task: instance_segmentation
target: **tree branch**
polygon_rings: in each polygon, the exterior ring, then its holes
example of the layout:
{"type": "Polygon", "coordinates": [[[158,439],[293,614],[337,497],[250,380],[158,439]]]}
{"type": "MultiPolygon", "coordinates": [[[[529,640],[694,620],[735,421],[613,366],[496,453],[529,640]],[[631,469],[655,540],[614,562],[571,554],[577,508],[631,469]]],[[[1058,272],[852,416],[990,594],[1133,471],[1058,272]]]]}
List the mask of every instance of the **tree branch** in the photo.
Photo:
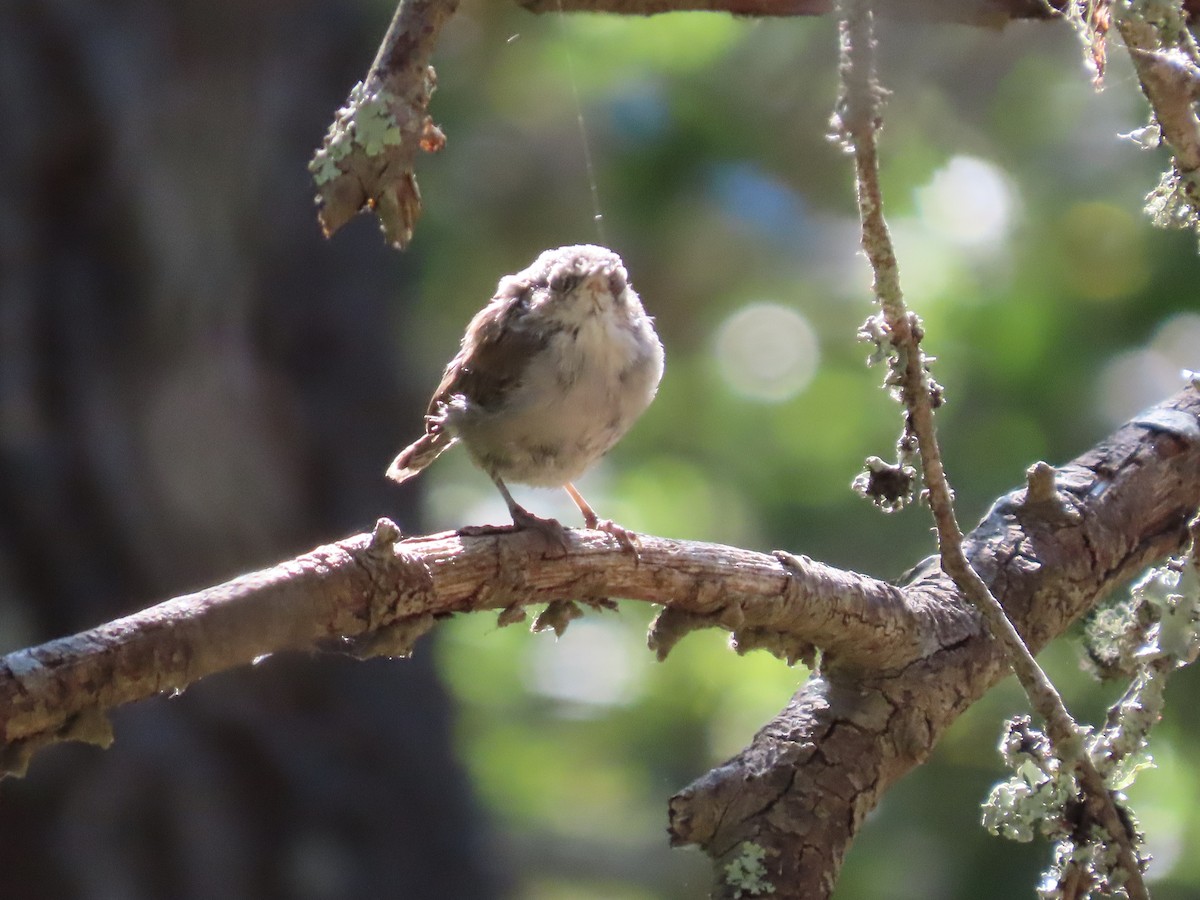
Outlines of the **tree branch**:
{"type": "Polygon", "coordinates": [[[1196,100],[1200,93],[1200,50],[1189,28],[1189,18],[1196,16],[1196,8],[1187,13],[1179,6],[1170,3],[1158,5],[1122,1],[1116,4],[1115,22],[1130,55],[1141,89],[1152,109],[1151,125],[1133,133],[1143,146],[1150,147],[1165,142],[1173,154],[1171,167],[1147,197],[1146,211],[1159,227],[1188,228],[1200,235],[1200,121],[1196,109],[1196,100]]]}
{"type": "MultiPolygon", "coordinates": [[[[670,803],[672,840],[679,844],[698,843],[715,860],[718,898],[744,896],[727,869],[748,854],[761,860],[775,899],[829,897],[847,850],[865,818],[895,781],[927,758],[940,737],[959,715],[1010,671],[1004,647],[982,631],[891,672],[853,670],[830,664],[795,695],[785,710],[761,730],[744,751],[677,794],[670,803]]],[[[1002,605],[1029,647],[1036,652],[1146,564],[1178,551],[1187,537],[1187,523],[1200,501],[1200,390],[1193,386],[1131,421],[1091,451],[1058,470],[1054,500],[1019,489],[1001,498],[964,542],[967,559],[1002,605]]],[[[901,586],[908,604],[924,597],[966,604],[935,556],[918,566],[901,586]]]]}
{"type": "MultiPolygon", "coordinates": [[[[0,658],[0,726],[8,767],[18,769],[38,748],[62,739],[107,741],[106,709],[158,693],[179,690],[201,677],[288,647],[322,646],[402,655],[433,622],[456,611],[501,610],[504,622],[518,619],[521,605],[570,597],[622,596],[658,603],[744,636],[772,632],[825,649],[822,675],[813,678],[738,757],[709,773],[670,801],[673,841],[700,844],[718,863],[719,896],[734,897],[721,868],[749,847],[762,847],[776,897],[827,897],[846,851],[864,818],[895,780],[927,757],[946,727],[1008,671],[1003,649],[979,629],[976,615],[932,557],[918,565],[899,588],[817,564],[715,545],[641,537],[637,560],[600,532],[571,531],[570,553],[547,560],[537,536],[511,532],[475,537],[441,534],[398,541],[395,527],[383,519],[372,535],[358,535],[257,574],[171,601],[119,621],[0,658]]],[[[1139,568],[1182,547],[1189,517],[1200,504],[1200,390],[1192,386],[1119,429],[1106,441],[1058,471],[1055,495],[1021,489],[1002,497],[965,541],[965,554],[1035,652],[1139,568]]]]}
{"type": "Polygon", "coordinates": [[[309,166],[317,189],[318,217],[327,238],[362,210],[376,212],[388,243],[402,250],[409,242],[422,205],[413,166],[419,150],[437,152],[446,140],[426,111],[436,84],[435,70],[429,64],[441,28],[457,9],[458,0],[401,0],[365,79],[354,86],[345,105],[340,109],[309,166]]]}
{"type": "Polygon", "coordinates": [[[279,565],[191,595],[176,598],[98,628],[0,658],[0,734],[5,742],[4,770],[20,772],[34,751],[58,740],[83,740],[107,746],[111,739],[104,713],[113,707],[164,692],[180,691],[200,678],[280,650],[318,645],[362,655],[407,656],[414,640],[437,620],[457,612],[501,610],[502,625],[524,618],[521,606],[570,598],[595,601],[610,594],[667,605],[650,638],[661,658],[685,632],[703,626],[730,630],[740,650],[763,646],[794,659],[816,644],[833,657],[858,666],[897,665],[974,632],[974,617],[935,603],[908,603],[896,588],[879,581],[807,560],[788,559],[717,545],[642,537],[636,559],[602,532],[573,531],[570,554],[547,559],[537,536],[512,532],[476,537],[446,534],[402,540],[393,524],[382,519],[372,535],[356,535],[279,565]]]}
{"type": "MultiPolygon", "coordinates": [[[[833,12],[834,0],[516,0],[521,6],[535,13],[578,12],[601,12],[623,15],[650,15],[671,12],[694,11],[714,11],[749,17],[818,16],[833,12]]],[[[1067,4],[1067,0],[881,0],[876,6],[877,13],[886,17],[916,21],[954,23],[994,28],[1013,20],[1034,19],[1056,19],[1067,4]]],[[[1200,0],[1184,0],[1183,7],[1191,16],[1200,11],[1200,0]]]]}
{"type": "MultiPolygon", "coordinates": [[[[387,241],[401,250],[410,242],[422,206],[414,165],[419,151],[438,152],[446,140],[427,112],[437,75],[430,63],[440,31],[457,10],[459,0],[401,0],[365,79],[353,87],[344,106],[339,110],[309,165],[317,191],[318,217],[325,235],[330,236],[361,211],[375,211],[387,241]]],[[[738,16],[759,18],[826,15],[833,10],[833,0],[516,0],[533,13],[598,12],[620,15],[644,15],[688,11],[723,12],[738,16]]],[[[876,4],[881,15],[920,21],[960,23],[995,28],[1015,19],[1057,17],[1067,0],[890,0],[876,4]]],[[[1157,111],[1179,106],[1175,99],[1161,100],[1159,95],[1177,98],[1178,64],[1144,49],[1155,36],[1152,27],[1135,25],[1122,18],[1119,27],[1134,56],[1143,87],[1157,111]]],[[[1165,132],[1176,149],[1184,178],[1191,172],[1188,149],[1169,123],[1186,119],[1186,110],[1176,115],[1163,115],[1165,132]]],[[[1200,12],[1200,0],[1184,0],[1183,9],[1191,15],[1200,12]]]]}
{"type": "Polygon", "coordinates": [[[558,0],[516,0],[523,8],[535,13],[582,12],[600,12],[619,15],[634,15],[643,16],[672,12],[695,11],[721,12],[750,17],[780,17],[825,15],[832,10],[832,0],[561,0],[561,6],[558,0]]]}
{"type": "MultiPolygon", "coordinates": [[[[1185,22],[1152,22],[1147,19],[1148,11],[1139,7],[1135,13],[1132,4],[1122,4],[1115,20],[1137,74],[1141,89],[1152,107],[1154,120],[1175,156],[1176,165],[1181,175],[1188,176],[1200,170],[1200,120],[1194,102],[1200,93],[1200,55],[1185,22]]],[[[1191,199],[1196,200],[1196,192],[1193,187],[1191,199]]]]}

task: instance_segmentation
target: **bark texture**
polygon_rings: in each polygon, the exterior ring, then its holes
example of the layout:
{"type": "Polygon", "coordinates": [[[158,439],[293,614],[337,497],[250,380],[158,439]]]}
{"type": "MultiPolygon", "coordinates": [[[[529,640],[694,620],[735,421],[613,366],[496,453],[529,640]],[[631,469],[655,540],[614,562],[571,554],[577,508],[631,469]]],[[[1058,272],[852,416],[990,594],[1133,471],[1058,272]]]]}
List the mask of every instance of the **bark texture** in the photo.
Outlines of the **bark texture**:
{"type": "MultiPolygon", "coordinates": [[[[950,723],[1009,671],[1001,647],[983,631],[889,672],[830,665],[822,676],[811,679],[778,717],[762,729],[742,753],[680,792],[671,802],[672,835],[677,842],[700,844],[716,860],[717,897],[743,896],[723,868],[752,848],[764,850],[763,865],[779,899],[829,897],[847,850],[867,814],[897,779],[925,760],[950,723]]],[[[1187,523],[1200,503],[1200,391],[1194,387],[1132,421],[1100,445],[1059,470],[1052,499],[1020,490],[1001,498],[967,539],[967,556],[1005,608],[1027,644],[1036,652],[1149,562],[1179,550],[1187,536],[1187,523]]],[[[933,558],[917,567],[903,586],[907,600],[961,605],[949,578],[933,558]]]]}

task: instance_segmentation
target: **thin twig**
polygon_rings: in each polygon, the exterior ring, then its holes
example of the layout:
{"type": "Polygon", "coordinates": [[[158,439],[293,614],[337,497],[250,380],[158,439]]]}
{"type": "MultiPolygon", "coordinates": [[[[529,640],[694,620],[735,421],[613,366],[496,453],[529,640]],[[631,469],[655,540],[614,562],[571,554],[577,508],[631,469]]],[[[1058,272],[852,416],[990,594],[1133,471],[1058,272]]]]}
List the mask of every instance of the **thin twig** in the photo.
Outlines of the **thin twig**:
{"type": "Polygon", "coordinates": [[[1181,14],[1178,22],[1179,36],[1174,40],[1164,39],[1164,25],[1151,23],[1128,7],[1122,7],[1115,19],[1119,31],[1128,51],[1142,90],[1153,110],[1154,118],[1163,138],[1170,146],[1181,174],[1186,175],[1200,171],[1200,121],[1195,104],[1200,71],[1197,67],[1195,44],[1181,14]]]}
{"type": "Polygon", "coordinates": [[[918,317],[907,309],[900,286],[897,261],[884,215],[879,177],[877,138],[881,91],[875,76],[875,48],[872,11],[865,0],[846,0],[841,21],[844,98],[843,128],[854,150],[863,245],[875,276],[874,288],[891,343],[898,354],[899,388],[907,414],[906,429],[915,438],[920,454],[924,482],[935,523],[942,567],[959,589],[981,611],[993,635],[1005,646],[1010,662],[1033,707],[1045,721],[1057,754],[1071,765],[1078,776],[1089,812],[1103,825],[1118,848],[1121,867],[1127,874],[1125,886],[1133,900],[1148,898],[1132,841],[1103,779],[1087,754],[1083,733],[1071,717],[1060,695],[1042,670],[994,596],[967,559],[937,439],[934,418],[935,398],[940,390],[932,381],[921,345],[922,331],[918,317]]]}
{"type": "Polygon", "coordinates": [[[1146,199],[1146,211],[1155,225],[1168,228],[1186,228],[1200,235],[1200,122],[1195,101],[1200,92],[1200,52],[1189,29],[1189,20],[1181,6],[1169,3],[1154,5],[1124,1],[1117,4],[1116,23],[1134,66],[1140,86],[1152,109],[1151,127],[1142,130],[1144,147],[1165,141],[1173,155],[1172,164],[1146,199]]]}

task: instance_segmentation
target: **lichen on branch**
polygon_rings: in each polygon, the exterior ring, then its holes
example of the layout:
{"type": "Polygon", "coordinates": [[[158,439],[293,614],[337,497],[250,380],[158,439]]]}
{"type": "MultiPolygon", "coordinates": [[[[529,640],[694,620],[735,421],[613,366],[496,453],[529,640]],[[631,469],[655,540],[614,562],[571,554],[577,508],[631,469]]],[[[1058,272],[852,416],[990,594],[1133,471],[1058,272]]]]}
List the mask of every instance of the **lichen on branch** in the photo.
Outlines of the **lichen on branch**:
{"type": "Polygon", "coordinates": [[[309,167],[317,191],[318,217],[327,238],[361,211],[375,211],[387,241],[401,250],[408,245],[421,210],[421,197],[414,169],[418,152],[438,152],[446,140],[426,110],[436,86],[436,74],[429,62],[440,29],[457,8],[458,0],[401,0],[366,79],[353,87],[345,104],[339,109],[309,167]]]}

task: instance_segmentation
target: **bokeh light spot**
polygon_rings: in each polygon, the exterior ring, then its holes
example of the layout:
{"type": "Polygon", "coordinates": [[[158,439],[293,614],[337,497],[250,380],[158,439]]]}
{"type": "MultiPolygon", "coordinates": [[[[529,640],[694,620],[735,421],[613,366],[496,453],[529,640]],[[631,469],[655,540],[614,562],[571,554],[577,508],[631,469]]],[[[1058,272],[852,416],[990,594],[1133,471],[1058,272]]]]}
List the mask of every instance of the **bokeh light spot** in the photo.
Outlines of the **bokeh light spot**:
{"type": "Polygon", "coordinates": [[[795,310],[774,303],[762,302],[748,305],[728,317],[718,328],[715,351],[722,378],[733,390],[751,399],[769,403],[780,403],[795,397],[809,385],[818,366],[819,352],[817,339],[807,319],[795,310]]]}
{"type": "Polygon", "coordinates": [[[717,204],[736,221],[750,230],[760,239],[777,241],[790,247],[803,242],[807,215],[804,204],[799,196],[780,180],[747,163],[737,163],[715,166],[709,176],[709,189],[717,204]]]}
{"type": "Polygon", "coordinates": [[[625,705],[634,699],[642,684],[647,657],[640,647],[635,647],[626,629],[619,623],[594,619],[573,621],[559,640],[539,640],[533,645],[525,680],[530,690],[566,704],[561,712],[569,718],[585,717],[603,712],[606,707],[625,705]]]}
{"type": "Polygon", "coordinates": [[[1059,228],[1062,235],[1061,254],[1070,286],[1079,296],[1092,300],[1106,301],[1128,296],[1143,288],[1148,278],[1148,265],[1145,254],[1143,225],[1132,212],[1108,203],[1088,202],[1073,205],[1062,218],[1059,228]]]}
{"type": "Polygon", "coordinates": [[[1100,375],[1098,404],[1111,424],[1122,423],[1145,408],[1164,399],[1184,386],[1183,370],[1200,370],[1200,314],[1188,312],[1175,315],[1162,323],[1145,346],[1134,348],[1111,358],[1100,375]]]}
{"type": "Polygon", "coordinates": [[[1003,241],[1012,226],[1017,206],[1015,190],[1005,173],[992,163],[973,157],[960,155],[953,157],[935,173],[929,183],[916,191],[916,201],[922,221],[929,229],[948,242],[963,247],[981,247],[1003,241]]]}

